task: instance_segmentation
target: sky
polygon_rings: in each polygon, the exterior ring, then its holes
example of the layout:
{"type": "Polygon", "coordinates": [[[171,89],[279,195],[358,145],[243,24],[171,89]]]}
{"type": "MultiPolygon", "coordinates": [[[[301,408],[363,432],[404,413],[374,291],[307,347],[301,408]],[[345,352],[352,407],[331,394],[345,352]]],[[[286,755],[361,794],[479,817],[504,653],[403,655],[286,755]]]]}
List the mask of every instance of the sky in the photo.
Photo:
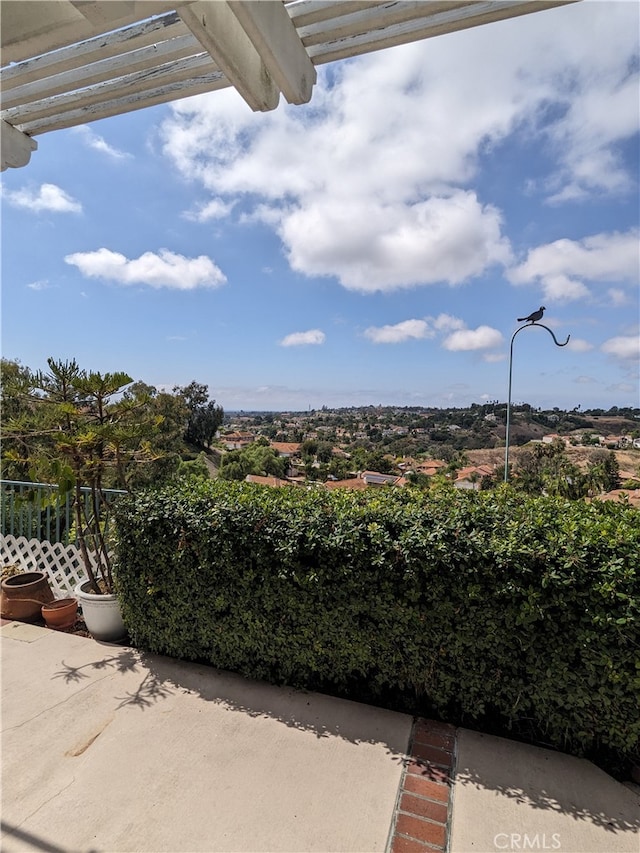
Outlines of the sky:
{"type": "Polygon", "coordinates": [[[310,104],[255,114],[232,88],[36,137],[39,145],[27,167],[2,172],[2,356],[42,370],[48,357],[77,360],[86,370],[121,371],[163,390],[198,380],[224,410],[284,410],[367,405],[458,407],[507,398],[511,340],[522,318],[544,305],[543,322],[566,347],[557,347],[545,328],[526,329],[514,339],[512,400],[546,408],[639,406],[640,6],[635,0],[586,1],[321,66],[310,104]]]}

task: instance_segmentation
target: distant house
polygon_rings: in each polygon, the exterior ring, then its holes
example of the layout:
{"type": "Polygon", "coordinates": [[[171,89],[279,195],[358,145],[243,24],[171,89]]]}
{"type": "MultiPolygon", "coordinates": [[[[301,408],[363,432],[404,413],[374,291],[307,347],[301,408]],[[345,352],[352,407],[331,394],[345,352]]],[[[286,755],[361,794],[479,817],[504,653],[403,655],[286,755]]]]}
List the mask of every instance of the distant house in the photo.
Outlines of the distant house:
{"type": "Polygon", "coordinates": [[[391,486],[402,487],[408,484],[407,480],[403,475],[387,474],[370,471],[359,472],[358,477],[344,480],[328,481],[324,484],[328,490],[343,489],[348,489],[363,490],[371,487],[375,488],[378,487],[391,486]]]}
{"type": "Polygon", "coordinates": [[[610,448],[616,448],[626,446],[621,443],[621,437],[617,435],[608,435],[606,436],[599,436],[600,445],[610,448]]]}
{"type": "Polygon", "coordinates": [[[415,471],[418,473],[424,474],[428,476],[433,476],[438,473],[442,473],[442,469],[446,469],[446,463],[441,460],[430,460],[420,464],[420,465],[415,466],[415,471]]]}
{"type": "Polygon", "coordinates": [[[570,443],[570,439],[564,436],[560,436],[559,434],[549,434],[542,437],[542,443],[547,444],[551,444],[555,441],[559,440],[563,442],[567,447],[570,443]]]}
{"type": "Polygon", "coordinates": [[[403,477],[396,474],[386,474],[370,471],[365,471],[360,473],[360,478],[365,482],[367,486],[404,485],[406,482],[403,477]]]}
{"type": "Polygon", "coordinates": [[[271,442],[270,446],[279,456],[289,458],[293,457],[299,454],[301,445],[300,443],[290,442],[271,442]]]}
{"type": "Polygon", "coordinates": [[[343,489],[363,490],[367,489],[367,483],[359,477],[349,479],[333,481],[328,481],[324,484],[326,489],[330,490],[343,489]]]}
{"type": "Polygon", "coordinates": [[[554,443],[552,442],[561,437],[557,434],[547,434],[549,435],[545,435],[541,438],[542,443],[549,444],[554,443]]]}
{"type": "Polygon", "coordinates": [[[640,508],[640,489],[616,489],[604,494],[596,496],[593,500],[611,500],[627,502],[631,505],[640,508]]]}
{"type": "Polygon", "coordinates": [[[456,489],[465,489],[480,490],[481,486],[481,481],[483,477],[488,476],[489,477],[493,475],[493,469],[487,465],[481,465],[477,466],[468,466],[459,470],[456,479],[453,484],[456,489]]]}
{"type": "Polygon", "coordinates": [[[275,488],[295,485],[287,480],[283,480],[274,476],[268,476],[252,475],[250,474],[245,477],[245,482],[267,486],[275,488]]]}
{"type": "Polygon", "coordinates": [[[235,433],[230,433],[222,436],[222,440],[225,444],[227,450],[238,450],[242,449],[250,444],[255,440],[255,436],[251,433],[243,433],[237,432],[235,433]]]}

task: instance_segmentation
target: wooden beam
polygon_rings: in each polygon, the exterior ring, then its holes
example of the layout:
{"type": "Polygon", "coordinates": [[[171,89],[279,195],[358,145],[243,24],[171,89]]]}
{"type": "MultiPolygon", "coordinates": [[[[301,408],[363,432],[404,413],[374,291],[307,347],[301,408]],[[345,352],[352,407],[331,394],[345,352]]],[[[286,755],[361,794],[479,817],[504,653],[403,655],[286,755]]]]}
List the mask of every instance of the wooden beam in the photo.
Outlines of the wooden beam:
{"type": "Polygon", "coordinates": [[[193,77],[220,71],[207,53],[202,53],[196,56],[169,63],[81,89],[4,110],[0,114],[1,118],[22,129],[41,119],[51,118],[69,111],[85,109],[89,106],[131,94],[142,98],[144,92],[156,88],[161,85],[187,81],[193,77]]]}
{"type": "Polygon", "coordinates": [[[32,151],[37,150],[37,142],[4,121],[0,121],[0,147],[1,155],[0,170],[3,171],[8,168],[18,168],[26,165],[29,163],[32,151]]]}
{"type": "Polygon", "coordinates": [[[317,73],[297,34],[296,29],[282,3],[264,0],[234,0],[228,4],[258,52],[270,74],[288,102],[294,104],[304,104],[310,100],[317,77],[317,73]]]}
{"type": "Polygon", "coordinates": [[[73,69],[19,86],[2,95],[2,110],[20,106],[63,93],[68,93],[94,85],[98,83],[123,77],[193,55],[202,48],[189,32],[188,35],[155,44],[90,64],[84,67],[73,69]]]}
{"type": "Polygon", "coordinates": [[[94,121],[200,94],[208,93],[231,86],[229,82],[220,70],[192,78],[179,82],[171,82],[145,92],[136,92],[108,101],[103,101],[24,124],[22,127],[25,132],[35,135],[72,127],[94,121]]]}
{"type": "MultiPolygon", "coordinates": [[[[98,34],[102,28],[94,24],[68,0],[30,0],[26,2],[13,1],[1,3],[0,10],[1,19],[0,40],[2,51],[2,63],[18,62],[74,43],[98,34]]],[[[115,29],[172,10],[174,3],[169,0],[137,0],[137,2],[117,3],[117,17],[109,19],[109,29],[115,29]]],[[[99,4],[108,8],[110,3],[99,4]]],[[[102,14],[108,14],[105,9],[102,14]]]]}
{"type": "Polygon", "coordinates": [[[236,89],[254,111],[268,111],[274,109],[278,104],[280,92],[260,55],[225,0],[200,0],[187,6],[179,6],[176,10],[189,29],[236,89]]]}
{"type": "Polygon", "coordinates": [[[457,2],[432,2],[426,3],[421,0],[407,0],[401,3],[387,4],[383,7],[378,7],[355,11],[349,14],[303,26],[296,24],[299,37],[307,47],[314,44],[326,43],[334,39],[381,31],[405,22],[418,20],[429,21],[436,15],[445,15],[449,19],[457,19],[460,7],[471,7],[479,4],[474,0],[457,0],[457,2]]]}
{"type": "Polygon", "coordinates": [[[581,1],[577,0],[504,0],[476,0],[462,7],[432,15],[428,15],[428,3],[421,4],[425,7],[425,15],[379,30],[375,29],[373,20],[369,29],[359,34],[334,38],[329,37],[326,41],[308,46],[308,52],[313,62],[317,65],[428,38],[477,26],[544,10],[581,1]]]}
{"type": "Polygon", "coordinates": [[[44,78],[88,65],[93,62],[102,60],[169,39],[188,35],[197,43],[177,14],[173,12],[166,15],[119,29],[108,34],[93,37],[49,53],[2,68],[1,85],[3,92],[44,78]]]}
{"type": "Polygon", "coordinates": [[[296,27],[307,26],[318,22],[336,18],[353,12],[388,4],[388,0],[338,0],[333,0],[329,3],[324,0],[293,0],[286,3],[286,9],[296,27]]]}

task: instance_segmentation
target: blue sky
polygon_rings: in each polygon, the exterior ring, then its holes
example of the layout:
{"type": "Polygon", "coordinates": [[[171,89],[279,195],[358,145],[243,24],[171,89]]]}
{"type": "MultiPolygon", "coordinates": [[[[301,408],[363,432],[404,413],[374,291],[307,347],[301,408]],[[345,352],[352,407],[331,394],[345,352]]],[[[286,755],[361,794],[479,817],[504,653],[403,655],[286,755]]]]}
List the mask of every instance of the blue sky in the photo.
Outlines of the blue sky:
{"type": "Polygon", "coordinates": [[[519,318],[544,305],[544,322],[569,346],[559,350],[542,328],[520,333],[515,343],[513,399],[544,407],[639,406],[639,8],[636,2],[583,2],[320,67],[311,104],[255,115],[235,91],[225,90],[41,136],[29,166],[2,174],[2,354],[35,369],[46,367],[46,357],[75,358],[88,370],[120,370],[164,389],[198,380],[225,409],[295,409],[372,404],[459,406],[507,397],[509,343],[519,318]]]}

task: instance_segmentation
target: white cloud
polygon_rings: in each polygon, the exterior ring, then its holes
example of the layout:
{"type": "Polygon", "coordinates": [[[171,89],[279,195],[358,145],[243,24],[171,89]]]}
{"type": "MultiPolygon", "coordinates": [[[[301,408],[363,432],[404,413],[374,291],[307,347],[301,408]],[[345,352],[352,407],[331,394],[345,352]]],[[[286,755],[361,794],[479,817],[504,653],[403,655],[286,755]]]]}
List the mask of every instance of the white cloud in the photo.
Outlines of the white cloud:
{"type": "Polygon", "coordinates": [[[26,287],[35,291],[41,291],[52,287],[47,279],[39,280],[27,284],[26,287]]]}
{"type": "MultiPolygon", "coordinates": [[[[319,80],[309,107],[283,107],[266,115],[252,115],[235,91],[218,92],[176,102],[160,131],[164,152],[187,178],[199,181],[218,200],[244,199],[254,215],[278,232],[292,268],[306,275],[335,276],[346,288],[367,292],[440,282],[456,285],[486,271],[491,265],[510,264],[510,246],[503,233],[500,211],[485,203],[470,188],[484,153],[515,134],[523,135],[549,158],[548,191],[557,199],[628,190],[631,183],[618,156],[619,145],[637,131],[637,71],[632,61],[637,51],[637,11],[632,4],[581,3],[372,54],[319,69],[319,80]]],[[[581,276],[566,273],[573,299],[582,293],[581,276]]],[[[561,283],[548,281],[550,292],[556,294],[561,283]]]]}
{"type": "Polygon", "coordinates": [[[571,337],[567,345],[569,350],[576,352],[585,352],[589,351],[593,349],[593,345],[584,339],[576,338],[571,337]]]}
{"type": "Polygon", "coordinates": [[[580,299],[590,292],[582,280],[590,282],[615,282],[621,284],[637,284],[640,262],[638,247],[640,233],[636,228],[624,233],[599,234],[587,237],[580,241],[563,239],[531,249],[525,261],[508,272],[508,279],[515,284],[539,283],[542,287],[544,296],[552,301],[580,299]]]}
{"type": "Polygon", "coordinates": [[[573,380],[576,384],[593,384],[597,381],[592,377],[584,375],[580,375],[573,380]]]}
{"type": "Polygon", "coordinates": [[[640,358],[640,335],[632,335],[630,336],[622,336],[614,337],[604,342],[601,347],[602,351],[622,360],[630,359],[637,360],[640,358]]]}
{"type": "Polygon", "coordinates": [[[324,343],[326,338],[325,334],[320,330],[314,329],[309,331],[292,333],[286,336],[280,341],[280,345],[284,347],[306,345],[319,345],[324,343]]]}
{"type": "Polygon", "coordinates": [[[364,335],[375,343],[398,343],[413,339],[424,339],[433,335],[426,320],[413,319],[400,322],[394,325],[387,325],[380,327],[370,327],[364,331],[364,335]]]}
{"type": "Polygon", "coordinates": [[[222,219],[228,216],[235,205],[235,202],[225,202],[219,198],[213,198],[210,202],[199,205],[194,211],[187,211],[182,214],[185,219],[198,222],[206,222],[215,219],[222,219]]]}
{"type": "Polygon", "coordinates": [[[3,195],[6,200],[14,206],[26,209],[37,213],[45,211],[64,213],[82,213],[82,205],[61,188],[54,184],[43,183],[38,190],[26,189],[10,191],[4,190],[3,195]]]}
{"type": "Polygon", "coordinates": [[[444,332],[460,329],[465,329],[465,322],[459,318],[446,314],[442,313],[433,319],[433,326],[436,330],[444,332]]]}
{"type": "Polygon", "coordinates": [[[497,330],[486,325],[482,325],[475,329],[470,329],[458,330],[454,332],[446,338],[443,344],[444,348],[451,351],[462,351],[488,349],[496,347],[501,345],[503,341],[503,335],[497,330]]]}
{"type": "Polygon", "coordinates": [[[155,288],[168,288],[187,291],[202,287],[207,288],[218,287],[226,282],[226,277],[209,257],[202,255],[191,259],[162,248],[158,253],[146,252],[137,259],[128,259],[123,255],[105,248],[96,251],[70,254],[65,257],[65,262],[78,268],[84,277],[110,280],[123,285],[143,284],[155,288]]]}
{"type": "Polygon", "coordinates": [[[360,199],[329,198],[317,199],[313,204],[283,214],[278,229],[293,269],[307,275],[336,276],[344,287],[362,292],[384,291],[415,285],[441,282],[459,284],[481,273],[494,263],[509,263],[510,253],[508,242],[501,236],[501,216],[495,208],[481,205],[473,192],[458,192],[449,197],[433,197],[417,204],[401,203],[374,205],[365,213],[360,199]]]}
{"type": "Polygon", "coordinates": [[[629,300],[627,294],[622,289],[618,288],[610,288],[607,292],[607,296],[609,301],[613,307],[620,307],[628,303],[629,300]]]}
{"type": "MultiPolygon", "coordinates": [[[[617,194],[632,191],[632,185],[617,148],[617,142],[632,138],[638,129],[638,74],[625,69],[623,62],[613,63],[608,62],[599,78],[594,68],[592,75],[580,80],[571,100],[567,100],[566,114],[550,128],[549,135],[559,156],[560,166],[554,178],[561,188],[549,197],[549,202],[554,204],[581,199],[594,193],[605,194],[617,194]]],[[[636,10],[635,30],[637,39],[638,23],[636,10]]]]}
{"type": "MultiPolygon", "coordinates": [[[[452,351],[460,351],[490,349],[500,346],[503,342],[503,336],[499,331],[483,324],[474,330],[467,328],[463,320],[452,315],[442,313],[436,317],[428,317],[424,319],[412,319],[380,327],[368,327],[363,335],[376,344],[394,344],[412,340],[432,338],[438,333],[444,336],[441,340],[441,345],[446,349],[452,351]]],[[[505,359],[502,353],[485,353],[483,357],[485,361],[499,361],[505,359]]]]}
{"type": "Polygon", "coordinates": [[[615,383],[611,385],[607,386],[606,390],[618,393],[632,393],[637,396],[637,384],[632,384],[624,382],[619,383],[615,383]]]}
{"type": "Polygon", "coordinates": [[[91,148],[105,154],[109,157],[115,160],[120,160],[131,159],[133,155],[129,153],[119,150],[107,143],[105,139],[86,125],[82,125],[72,128],[72,132],[80,135],[87,147],[91,148]]]}

